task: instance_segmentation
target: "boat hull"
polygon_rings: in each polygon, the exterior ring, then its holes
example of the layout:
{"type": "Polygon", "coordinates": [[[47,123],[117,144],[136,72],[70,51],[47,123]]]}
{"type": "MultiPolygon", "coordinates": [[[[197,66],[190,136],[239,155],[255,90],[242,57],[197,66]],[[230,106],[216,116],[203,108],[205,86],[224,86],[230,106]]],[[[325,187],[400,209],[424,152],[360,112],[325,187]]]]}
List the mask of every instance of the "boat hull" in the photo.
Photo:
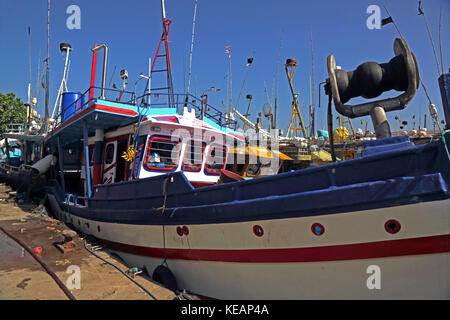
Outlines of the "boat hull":
{"type": "Polygon", "coordinates": [[[288,218],[255,220],[230,223],[163,225],[115,223],[91,219],[63,210],[54,195],[50,194],[49,198],[52,209],[60,219],[72,225],[84,233],[93,235],[118,254],[131,266],[145,267],[150,273],[166,259],[167,264],[177,279],[179,287],[204,296],[221,299],[450,299],[450,199],[350,212],[288,218]],[[379,288],[373,288],[375,274],[372,268],[379,268],[379,288]],[[395,220],[398,224],[395,232],[387,228],[387,222],[395,220]],[[312,227],[318,223],[324,229],[319,232],[312,227]]]}

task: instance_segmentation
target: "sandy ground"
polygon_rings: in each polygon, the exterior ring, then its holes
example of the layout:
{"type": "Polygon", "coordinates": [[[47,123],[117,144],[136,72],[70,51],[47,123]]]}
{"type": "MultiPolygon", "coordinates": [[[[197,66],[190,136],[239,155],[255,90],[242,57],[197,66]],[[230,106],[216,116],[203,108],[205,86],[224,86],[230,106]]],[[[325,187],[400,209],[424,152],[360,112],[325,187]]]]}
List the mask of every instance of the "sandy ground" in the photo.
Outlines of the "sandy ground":
{"type": "MultiPolygon", "coordinates": [[[[72,250],[62,253],[52,243],[64,240],[62,231],[69,229],[66,225],[47,217],[42,206],[30,205],[18,205],[7,193],[11,190],[4,186],[0,185],[0,226],[26,244],[29,248],[42,247],[40,257],[65,285],[73,273],[68,271],[69,266],[78,266],[80,271],[80,289],[75,289],[70,290],[76,299],[87,300],[133,300],[154,299],[147,294],[117,270],[89,253],[83,246],[83,239],[77,236],[72,241],[72,250]]],[[[39,299],[52,300],[67,299],[67,297],[50,276],[34,259],[15,242],[0,231],[0,300],[22,300],[39,299]]],[[[144,274],[140,274],[133,278],[160,300],[171,300],[175,298],[175,293],[157,284],[144,274]]],[[[95,252],[123,270],[129,269],[121,261],[106,250],[100,250],[95,252]]]]}

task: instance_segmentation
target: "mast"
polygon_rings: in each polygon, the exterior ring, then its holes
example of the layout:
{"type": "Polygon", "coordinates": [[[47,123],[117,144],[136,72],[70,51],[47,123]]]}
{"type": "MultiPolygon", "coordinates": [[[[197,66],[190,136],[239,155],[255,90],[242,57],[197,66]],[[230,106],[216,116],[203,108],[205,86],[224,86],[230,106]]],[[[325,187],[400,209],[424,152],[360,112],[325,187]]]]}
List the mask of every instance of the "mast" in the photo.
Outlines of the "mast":
{"type": "Polygon", "coordinates": [[[283,33],[281,33],[280,38],[280,43],[278,51],[278,59],[276,68],[275,83],[275,90],[274,113],[274,122],[273,126],[276,130],[277,118],[277,98],[278,80],[278,74],[281,63],[280,55],[282,43],[282,39],[283,33]]]}
{"type": "Polygon", "coordinates": [[[50,0],[48,0],[48,6],[47,27],[47,47],[46,68],[46,75],[45,106],[45,120],[44,124],[46,134],[48,131],[48,127],[49,107],[49,41],[50,35],[49,31],[50,19],[50,0]]]}
{"type": "Polygon", "coordinates": [[[161,0],[162,19],[163,25],[163,35],[165,48],[166,58],[167,81],[169,98],[168,96],[168,98],[170,107],[174,107],[173,89],[171,73],[171,65],[169,48],[168,37],[168,27],[171,21],[166,19],[165,9],[165,5],[164,0],[161,0]]]}
{"type": "Polygon", "coordinates": [[[192,59],[192,55],[194,42],[194,38],[195,26],[196,16],[197,6],[198,0],[195,0],[194,13],[192,31],[192,35],[190,51],[189,66],[188,84],[186,94],[185,106],[187,106],[188,98],[190,90],[191,73],[192,59]]]}
{"type": "MultiPolygon", "coordinates": [[[[31,29],[29,25],[28,28],[28,42],[29,68],[29,76],[28,93],[27,102],[30,107],[31,104],[31,85],[32,81],[31,66],[31,29]]],[[[29,106],[28,108],[30,108],[29,106]]]]}
{"type": "Polygon", "coordinates": [[[310,89],[311,91],[311,114],[310,133],[310,137],[313,137],[315,133],[315,110],[314,91],[314,86],[315,88],[314,79],[314,57],[313,46],[312,35],[311,26],[309,26],[310,36],[311,49],[312,61],[312,84],[310,89]]]}
{"type": "Polygon", "coordinates": [[[229,112],[227,113],[231,114],[232,102],[232,75],[231,58],[231,53],[230,51],[229,60],[229,80],[230,84],[229,91],[230,89],[229,102],[229,112]]]}

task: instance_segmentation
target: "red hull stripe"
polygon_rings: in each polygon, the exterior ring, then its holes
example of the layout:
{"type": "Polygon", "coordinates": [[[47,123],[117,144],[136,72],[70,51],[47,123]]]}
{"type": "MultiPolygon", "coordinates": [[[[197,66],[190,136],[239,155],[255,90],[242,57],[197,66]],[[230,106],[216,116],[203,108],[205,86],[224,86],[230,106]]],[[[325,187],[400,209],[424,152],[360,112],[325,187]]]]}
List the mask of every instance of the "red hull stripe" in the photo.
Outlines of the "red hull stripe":
{"type": "Polygon", "coordinates": [[[136,111],[127,109],[109,106],[100,105],[96,104],[95,107],[96,110],[99,110],[112,113],[124,115],[133,116],[139,115],[138,114],[136,111]]]}
{"type": "Polygon", "coordinates": [[[101,240],[106,246],[119,251],[150,257],[174,259],[231,262],[274,263],[314,262],[365,259],[439,253],[450,252],[450,235],[444,235],[374,242],[340,245],[302,248],[274,249],[223,250],[209,249],[167,249],[138,246],[103,240],[101,240]]]}

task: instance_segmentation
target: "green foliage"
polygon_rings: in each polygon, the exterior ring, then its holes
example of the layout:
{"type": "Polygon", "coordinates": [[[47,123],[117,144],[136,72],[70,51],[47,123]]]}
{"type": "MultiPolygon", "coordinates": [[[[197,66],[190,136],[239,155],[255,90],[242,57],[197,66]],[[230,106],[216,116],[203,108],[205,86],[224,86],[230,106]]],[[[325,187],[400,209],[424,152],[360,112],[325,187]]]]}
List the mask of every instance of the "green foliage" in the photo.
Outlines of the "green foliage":
{"type": "Polygon", "coordinates": [[[16,98],[14,93],[9,93],[5,95],[0,92],[0,134],[5,132],[7,124],[18,123],[26,123],[26,116],[27,112],[26,108],[20,98],[16,98]]]}

